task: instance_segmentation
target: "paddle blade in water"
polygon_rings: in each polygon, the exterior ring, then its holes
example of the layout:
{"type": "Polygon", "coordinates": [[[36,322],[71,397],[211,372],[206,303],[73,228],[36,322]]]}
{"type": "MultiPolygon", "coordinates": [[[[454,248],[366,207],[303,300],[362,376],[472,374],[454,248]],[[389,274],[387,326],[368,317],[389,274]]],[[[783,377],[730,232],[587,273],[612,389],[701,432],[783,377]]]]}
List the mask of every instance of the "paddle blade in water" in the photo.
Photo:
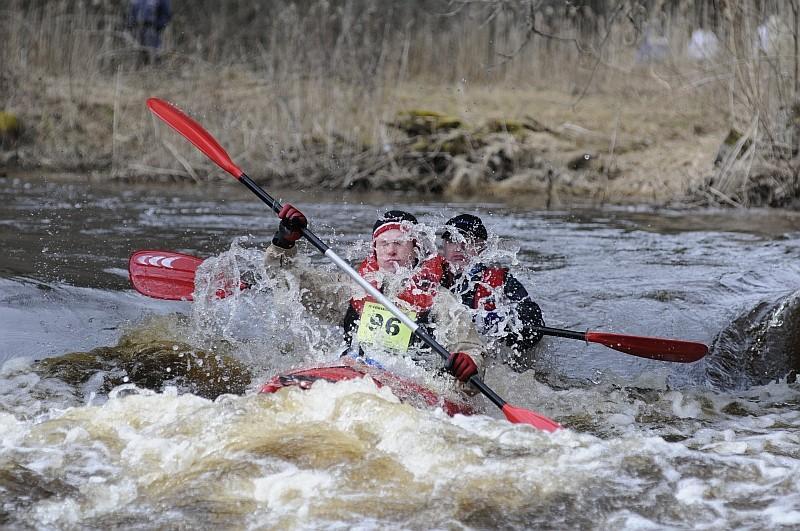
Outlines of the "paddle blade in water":
{"type": "Polygon", "coordinates": [[[613,349],[626,353],[649,359],[653,359],[663,361],[688,363],[696,361],[704,357],[708,351],[708,347],[703,343],[655,337],[635,336],[602,332],[588,331],[586,335],[586,341],[601,344],[613,349]]]}
{"type": "Polygon", "coordinates": [[[193,144],[224,170],[239,180],[245,173],[234,164],[227,153],[213,137],[197,122],[184,113],[174,105],[158,98],[148,98],[147,105],[155,115],[172,127],[193,144]]]}
{"type": "Polygon", "coordinates": [[[562,428],[561,425],[551,419],[532,411],[510,405],[507,402],[502,408],[503,413],[508,420],[513,423],[518,423],[527,424],[543,431],[552,432],[562,428]]]}
{"type": "Polygon", "coordinates": [[[195,274],[198,267],[204,260],[188,255],[166,251],[141,250],[134,253],[129,259],[129,274],[132,285],[138,292],[150,297],[169,300],[191,300],[195,285],[195,274]]]}

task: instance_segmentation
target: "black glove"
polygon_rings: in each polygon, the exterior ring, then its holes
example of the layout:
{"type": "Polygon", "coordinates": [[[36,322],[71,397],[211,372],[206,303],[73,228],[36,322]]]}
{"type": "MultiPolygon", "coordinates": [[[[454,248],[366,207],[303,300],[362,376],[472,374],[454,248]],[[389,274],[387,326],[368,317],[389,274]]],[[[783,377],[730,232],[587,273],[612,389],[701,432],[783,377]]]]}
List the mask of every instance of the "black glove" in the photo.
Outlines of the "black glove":
{"type": "Polygon", "coordinates": [[[285,249],[289,249],[293,247],[296,241],[302,237],[301,230],[307,227],[307,219],[302,213],[289,203],[283,205],[278,215],[281,220],[278,229],[272,239],[272,244],[285,249]]]}

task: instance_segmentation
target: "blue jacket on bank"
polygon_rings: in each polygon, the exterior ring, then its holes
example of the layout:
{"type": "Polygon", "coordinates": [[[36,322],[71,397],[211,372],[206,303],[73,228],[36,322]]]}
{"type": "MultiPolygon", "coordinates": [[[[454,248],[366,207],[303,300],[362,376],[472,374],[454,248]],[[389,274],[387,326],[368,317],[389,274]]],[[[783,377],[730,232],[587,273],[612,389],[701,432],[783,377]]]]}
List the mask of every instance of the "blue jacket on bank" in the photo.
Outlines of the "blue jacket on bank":
{"type": "Polygon", "coordinates": [[[127,22],[128,28],[132,30],[134,35],[139,43],[144,46],[155,48],[159,48],[161,44],[161,33],[166,27],[170,21],[172,16],[171,6],[169,0],[131,0],[128,13],[127,22]]]}

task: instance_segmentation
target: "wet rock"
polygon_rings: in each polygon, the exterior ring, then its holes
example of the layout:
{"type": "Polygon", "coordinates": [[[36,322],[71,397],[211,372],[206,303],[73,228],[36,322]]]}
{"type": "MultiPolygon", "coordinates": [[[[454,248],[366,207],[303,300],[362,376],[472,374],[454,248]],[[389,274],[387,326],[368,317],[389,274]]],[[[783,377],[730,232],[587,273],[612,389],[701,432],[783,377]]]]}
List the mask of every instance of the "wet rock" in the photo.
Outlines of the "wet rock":
{"type": "Polygon", "coordinates": [[[728,415],[735,416],[743,417],[747,416],[752,415],[752,412],[745,408],[740,402],[734,401],[722,408],[722,412],[728,415]]]}
{"type": "Polygon", "coordinates": [[[167,385],[174,385],[184,391],[212,399],[222,394],[243,394],[251,380],[251,375],[243,365],[228,355],[209,353],[175,341],[144,339],[125,336],[116,346],[98,348],[88,352],[78,352],[38,361],[34,369],[43,378],[56,378],[76,387],[81,388],[100,375],[99,391],[108,392],[114,387],[126,383],[132,383],[140,387],[160,391],[167,385]]]}
{"type": "Polygon", "coordinates": [[[714,338],[705,365],[706,378],[714,386],[721,389],[744,389],[756,385],[763,385],[791,375],[800,369],[800,290],[775,301],[764,301],[737,318],[714,338]]]}
{"type": "Polygon", "coordinates": [[[55,497],[59,498],[76,494],[77,489],[73,486],[58,479],[48,478],[37,472],[19,464],[0,461],[0,491],[4,500],[12,503],[0,505],[0,525],[8,525],[12,520],[12,514],[5,511],[13,506],[13,512],[21,511],[41,501],[55,497]]]}

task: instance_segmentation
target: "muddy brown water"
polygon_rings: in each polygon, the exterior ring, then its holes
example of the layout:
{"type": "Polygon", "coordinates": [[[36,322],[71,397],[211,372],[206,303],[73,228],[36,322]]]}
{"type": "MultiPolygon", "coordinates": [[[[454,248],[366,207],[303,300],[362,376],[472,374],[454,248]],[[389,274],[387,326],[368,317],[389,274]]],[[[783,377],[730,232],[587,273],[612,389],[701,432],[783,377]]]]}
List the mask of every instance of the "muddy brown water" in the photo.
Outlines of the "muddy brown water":
{"type": "Polygon", "coordinates": [[[87,185],[0,178],[0,522],[3,526],[44,528],[121,527],[470,528],[795,528],[800,525],[800,387],[783,377],[793,363],[785,339],[795,337],[793,295],[800,286],[800,214],[776,211],[658,210],[643,207],[542,210],[535,202],[451,202],[399,195],[361,196],[289,190],[274,194],[301,206],[321,238],[355,259],[377,214],[402,205],[432,227],[463,211],[481,214],[505,257],[517,256],[515,271],[541,306],[549,326],[682,338],[710,343],[722,332],[727,359],[746,359],[754,344],[767,345],[777,361],[749,364],[758,375],[741,371],[742,363],[706,361],[685,365],[652,361],[576,341],[548,337],[539,348],[536,370],[518,374],[494,363],[485,380],[506,399],[560,420],[568,428],[551,436],[505,422],[492,407],[479,400],[484,416],[448,418],[439,411],[415,410],[365,380],[266,397],[255,393],[259,383],[276,369],[334,352],[335,331],[301,315],[277,313],[279,294],[261,310],[224,307],[219,340],[199,344],[195,332],[217,314],[198,324],[190,303],[150,300],[130,290],[125,269],[129,254],[139,248],[169,249],[208,257],[240,247],[254,253],[271,238],[276,221],[266,207],[230,182],[206,187],[87,185]],[[209,388],[210,380],[237,385],[209,388]],[[43,371],[42,359],[58,361],[43,371]]]}

